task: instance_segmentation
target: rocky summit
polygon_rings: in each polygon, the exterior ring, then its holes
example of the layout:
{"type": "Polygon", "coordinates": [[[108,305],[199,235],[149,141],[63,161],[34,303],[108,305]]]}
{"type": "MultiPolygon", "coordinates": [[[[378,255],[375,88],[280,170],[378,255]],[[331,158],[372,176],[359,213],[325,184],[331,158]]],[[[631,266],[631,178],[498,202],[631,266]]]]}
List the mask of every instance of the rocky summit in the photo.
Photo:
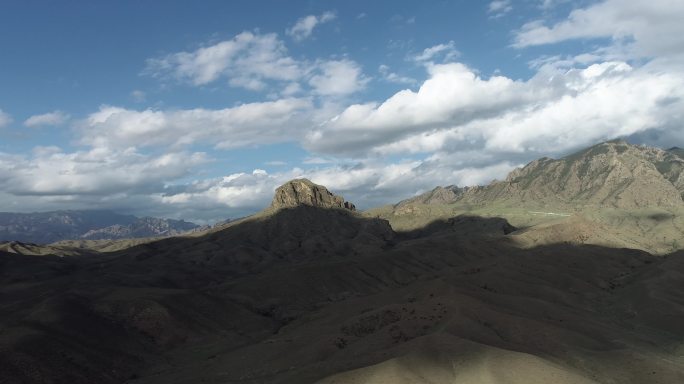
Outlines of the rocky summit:
{"type": "Polygon", "coordinates": [[[272,209],[291,208],[306,205],[321,208],[335,208],[346,209],[352,211],[356,210],[355,205],[349,202],[345,201],[343,197],[334,194],[325,187],[314,183],[307,179],[302,178],[292,180],[277,188],[271,206],[272,209]]]}
{"type": "Polygon", "coordinates": [[[487,186],[469,187],[438,187],[430,191],[399,203],[394,207],[405,212],[407,206],[419,204],[447,204],[460,202],[475,205],[485,205],[495,203],[513,206],[553,207],[567,209],[586,207],[598,207],[631,209],[649,207],[669,208],[683,206],[682,197],[684,193],[684,160],[678,154],[677,147],[667,151],[657,148],[630,144],[622,140],[616,140],[599,144],[559,159],[541,158],[511,172],[505,180],[493,182],[487,186]]]}

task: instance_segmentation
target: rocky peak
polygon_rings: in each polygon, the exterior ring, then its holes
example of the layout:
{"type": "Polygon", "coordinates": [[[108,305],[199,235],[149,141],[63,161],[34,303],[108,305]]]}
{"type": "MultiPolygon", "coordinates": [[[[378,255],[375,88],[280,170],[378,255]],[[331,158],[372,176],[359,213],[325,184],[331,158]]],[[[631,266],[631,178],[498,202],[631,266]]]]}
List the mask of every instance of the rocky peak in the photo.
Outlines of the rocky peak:
{"type": "Polygon", "coordinates": [[[276,209],[296,207],[301,205],[305,205],[323,208],[340,208],[355,211],[354,204],[345,201],[343,197],[334,194],[325,187],[314,183],[307,179],[302,178],[292,180],[277,188],[270,208],[276,209]]]}
{"type": "Polygon", "coordinates": [[[477,200],[508,199],[513,201],[532,202],[557,206],[561,204],[576,206],[589,205],[625,208],[654,207],[654,206],[667,207],[682,205],[681,193],[684,188],[684,176],[681,165],[684,163],[674,155],[660,149],[639,145],[632,145],[623,140],[614,140],[599,144],[559,159],[542,158],[512,172],[505,181],[485,190],[484,196],[477,196],[477,200]]]}

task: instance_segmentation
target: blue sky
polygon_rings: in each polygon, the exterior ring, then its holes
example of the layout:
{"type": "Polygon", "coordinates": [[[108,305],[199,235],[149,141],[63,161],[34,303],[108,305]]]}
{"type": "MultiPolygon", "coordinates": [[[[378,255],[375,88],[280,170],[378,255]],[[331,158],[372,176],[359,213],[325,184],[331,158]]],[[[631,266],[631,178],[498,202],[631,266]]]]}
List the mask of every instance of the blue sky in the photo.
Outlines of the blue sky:
{"type": "Polygon", "coordinates": [[[528,0],[399,2],[395,1],[206,1],[199,5],[189,1],[8,1],[0,3],[0,211],[29,211],[55,209],[109,208],[128,213],[183,218],[205,222],[252,213],[268,204],[274,188],[291,177],[308,177],[342,194],[362,208],[394,202],[440,184],[484,184],[539,156],[559,156],[602,140],[623,136],[636,143],[684,146],[681,125],[683,86],[684,6],[675,0],[592,1],[528,0]]]}

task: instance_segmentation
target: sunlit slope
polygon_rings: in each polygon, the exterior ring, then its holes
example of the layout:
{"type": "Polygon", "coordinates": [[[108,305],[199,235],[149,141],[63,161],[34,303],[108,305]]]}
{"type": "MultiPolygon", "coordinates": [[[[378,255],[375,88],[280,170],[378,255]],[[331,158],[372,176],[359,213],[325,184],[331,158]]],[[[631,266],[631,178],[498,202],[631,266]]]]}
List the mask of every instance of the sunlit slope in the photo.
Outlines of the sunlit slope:
{"type": "Polygon", "coordinates": [[[368,210],[366,216],[386,218],[396,230],[407,230],[425,225],[433,220],[466,213],[490,217],[505,217],[515,226],[526,229],[521,239],[530,244],[549,244],[555,242],[571,242],[637,248],[661,254],[684,247],[681,240],[684,236],[684,204],[681,197],[684,192],[684,161],[674,149],[666,151],[651,147],[630,145],[622,141],[613,141],[600,144],[558,160],[542,158],[512,172],[505,181],[496,181],[487,186],[477,187],[441,187],[394,205],[368,210]]]}

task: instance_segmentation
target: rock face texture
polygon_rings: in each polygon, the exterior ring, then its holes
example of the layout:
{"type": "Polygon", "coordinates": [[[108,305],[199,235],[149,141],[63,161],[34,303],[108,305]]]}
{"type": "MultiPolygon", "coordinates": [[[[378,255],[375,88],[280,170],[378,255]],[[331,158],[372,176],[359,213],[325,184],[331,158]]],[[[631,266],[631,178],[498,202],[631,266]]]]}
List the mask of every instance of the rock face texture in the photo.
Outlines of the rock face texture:
{"type": "Polygon", "coordinates": [[[628,209],[652,207],[672,208],[682,206],[684,193],[684,158],[680,157],[681,150],[674,148],[667,151],[652,147],[633,145],[621,140],[617,140],[599,144],[560,159],[541,158],[511,172],[504,181],[496,181],[486,186],[460,188],[453,186],[441,187],[397,204],[395,209],[406,210],[408,206],[419,204],[447,204],[459,202],[480,205],[497,202],[509,205],[529,204],[564,208],[589,206],[628,209]]]}
{"type": "Polygon", "coordinates": [[[617,140],[600,144],[557,160],[546,158],[540,159],[510,173],[506,180],[489,187],[482,193],[487,199],[513,198],[524,202],[533,200],[559,204],[596,206],[618,208],[672,207],[681,206],[684,183],[682,170],[683,160],[677,156],[661,149],[643,146],[631,145],[624,141],[617,140]]]}
{"type": "Polygon", "coordinates": [[[352,211],[356,210],[355,205],[345,201],[343,197],[334,194],[325,187],[314,183],[307,179],[295,179],[288,182],[277,188],[271,206],[272,209],[292,208],[304,205],[322,208],[337,208],[346,209],[352,211]]]}

